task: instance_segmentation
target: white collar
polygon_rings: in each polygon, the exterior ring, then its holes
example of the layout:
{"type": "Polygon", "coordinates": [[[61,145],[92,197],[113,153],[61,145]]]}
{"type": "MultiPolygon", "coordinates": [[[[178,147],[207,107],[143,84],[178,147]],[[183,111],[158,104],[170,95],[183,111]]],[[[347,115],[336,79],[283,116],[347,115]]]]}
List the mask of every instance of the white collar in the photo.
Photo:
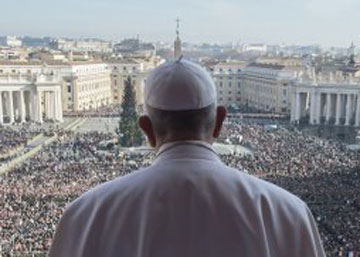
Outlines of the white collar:
{"type": "Polygon", "coordinates": [[[198,145],[206,148],[210,150],[216,154],[216,152],[212,145],[204,141],[198,140],[185,140],[181,141],[177,141],[166,143],[160,146],[159,150],[157,151],[156,156],[158,156],[165,151],[178,145],[198,145]]]}

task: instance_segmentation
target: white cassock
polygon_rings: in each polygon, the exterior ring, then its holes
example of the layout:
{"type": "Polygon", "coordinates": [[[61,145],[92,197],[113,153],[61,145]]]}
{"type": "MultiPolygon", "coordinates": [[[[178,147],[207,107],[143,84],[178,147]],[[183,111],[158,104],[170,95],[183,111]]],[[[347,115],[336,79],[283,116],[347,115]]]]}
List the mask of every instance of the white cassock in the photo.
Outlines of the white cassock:
{"type": "Polygon", "coordinates": [[[305,203],[295,196],[274,185],[224,165],[209,144],[201,142],[185,141],[164,145],[152,165],[128,175],[103,184],[89,191],[73,202],[67,209],[60,222],[50,250],[50,257],[203,257],[321,257],[325,256],[316,225],[312,215],[305,203]]]}

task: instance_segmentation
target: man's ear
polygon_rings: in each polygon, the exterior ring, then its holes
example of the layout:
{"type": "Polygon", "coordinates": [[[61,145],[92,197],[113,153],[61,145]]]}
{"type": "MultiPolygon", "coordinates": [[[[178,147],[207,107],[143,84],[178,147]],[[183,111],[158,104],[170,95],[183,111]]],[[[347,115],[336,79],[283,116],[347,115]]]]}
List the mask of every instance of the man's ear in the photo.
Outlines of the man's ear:
{"type": "Polygon", "coordinates": [[[152,148],[156,146],[156,140],[154,132],[151,121],[149,117],[145,115],[143,115],[139,117],[138,124],[142,130],[145,134],[148,139],[149,142],[152,148]]]}
{"type": "Polygon", "coordinates": [[[216,122],[212,137],[213,136],[215,138],[219,137],[223,124],[224,120],[225,120],[227,113],[227,111],[225,107],[223,106],[219,106],[217,107],[216,122]]]}

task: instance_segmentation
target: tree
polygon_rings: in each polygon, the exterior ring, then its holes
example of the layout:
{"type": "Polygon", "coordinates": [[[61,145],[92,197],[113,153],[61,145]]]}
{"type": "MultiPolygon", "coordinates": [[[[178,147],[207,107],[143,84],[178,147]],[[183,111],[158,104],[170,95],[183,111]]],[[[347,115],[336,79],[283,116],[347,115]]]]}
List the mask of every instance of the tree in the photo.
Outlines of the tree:
{"type": "Polygon", "coordinates": [[[121,105],[122,109],[120,116],[119,126],[117,130],[117,133],[119,137],[119,144],[124,147],[138,146],[142,144],[143,138],[141,131],[137,124],[138,116],[136,109],[136,94],[130,76],[126,79],[125,84],[123,95],[123,100],[121,105]]]}

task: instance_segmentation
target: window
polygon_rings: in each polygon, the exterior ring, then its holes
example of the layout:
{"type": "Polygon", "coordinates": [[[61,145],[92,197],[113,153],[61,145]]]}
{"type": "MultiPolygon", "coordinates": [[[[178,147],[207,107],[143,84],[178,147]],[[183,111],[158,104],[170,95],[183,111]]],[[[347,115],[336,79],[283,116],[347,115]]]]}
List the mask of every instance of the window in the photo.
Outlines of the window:
{"type": "Polygon", "coordinates": [[[72,88],[71,85],[68,85],[67,88],[67,92],[70,93],[72,92],[72,88]]]}

